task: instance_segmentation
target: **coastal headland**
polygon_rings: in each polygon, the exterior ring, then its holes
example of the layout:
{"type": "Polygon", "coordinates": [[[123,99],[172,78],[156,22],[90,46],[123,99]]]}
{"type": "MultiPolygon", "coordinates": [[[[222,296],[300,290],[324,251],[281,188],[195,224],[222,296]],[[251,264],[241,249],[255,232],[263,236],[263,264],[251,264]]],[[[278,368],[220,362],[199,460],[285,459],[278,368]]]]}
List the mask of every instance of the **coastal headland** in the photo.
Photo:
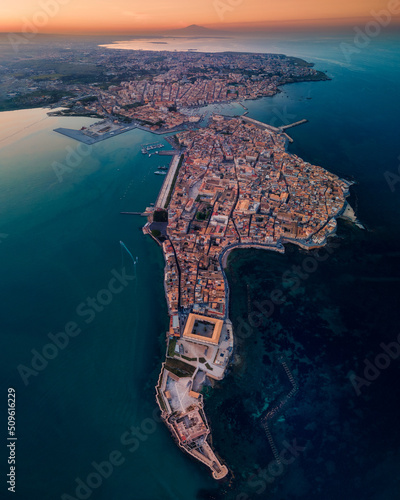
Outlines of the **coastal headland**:
{"type": "MultiPolygon", "coordinates": [[[[214,478],[220,480],[228,475],[229,469],[212,449],[211,432],[204,409],[203,388],[223,379],[234,351],[234,337],[229,316],[229,286],[224,270],[229,254],[233,249],[254,247],[283,253],[289,241],[307,250],[323,246],[336,229],[336,219],[345,212],[349,184],[335,175],[288,152],[288,142],[293,142],[286,129],[305,123],[307,119],[275,127],[248,117],[244,101],[277,95],[282,85],[296,82],[328,80],[327,76],[303,60],[278,54],[163,52],[162,63],[158,52],[132,51],[128,57],[139,76],[105,88],[94,85],[73,86],[82,93],[58,102],[64,109],[55,113],[61,116],[96,116],[102,120],[78,131],[60,129],[56,131],[87,144],[93,144],[136,128],[159,134],[169,134],[168,141],[174,149],[169,169],[155,172],[166,177],[155,204],[144,211],[149,220],[142,230],[162,247],[165,261],[164,286],[170,320],[166,341],[166,355],[156,388],[156,397],[163,419],[180,447],[210,469],[214,478]],[[214,114],[206,126],[202,126],[201,108],[208,104],[240,103],[246,113],[239,118],[214,114]]],[[[157,155],[153,147],[142,152],[157,155]]]]}
{"type": "MultiPolygon", "coordinates": [[[[57,128],[56,132],[90,145],[136,128],[150,131],[156,134],[172,133],[197,128],[202,117],[197,111],[202,107],[212,104],[222,105],[237,102],[248,112],[243,102],[275,95],[281,91],[280,87],[290,83],[310,81],[323,81],[329,79],[326,74],[314,69],[312,64],[297,58],[290,57],[280,54],[209,53],[163,52],[163,64],[160,65],[159,52],[132,50],[124,56],[133,72],[132,78],[101,89],[97,84],[86,84],[64,85],[58,90],[66,95],[52,106],[61,109],[48,112],[53,116],[85,116],[101,119],[92,125],[76,130],[57,128]]],[[[277,128],[269,126],[272,131],[281,132],[290,127],[308,120],[302,120],[298,123],[277,128]]],[[[115,67],[111,59],[110,64],[115,67]]]]}
{"type": "Polygon", "coordinates": [[[318,166],[312,165],[287,151],[287,138],[282,130],[245,117],[227,117],[214,114],[207,127],[194,131],[181,132],[175,136],[178,150],[155,206],[147,209],[148,221],[143,232],[153,235],[150,226],[161,217],[168,220],[165,233],[157,240],[162,247],[165,260],[164,286],[170,318],[170,326],[166,336],[166,360],[163,364],[156,388],[156,398],[164,420],[179,446],[189,454],[209,467],[215,479],[223,479],[230,471],[211,446],[211,432],[205,412],[202,389],[214,380],[221,380],[225,374],[234,349],[234,336],[229,316],[229,286],[224,270],[230,252],[237,248],[257,248],[285,253],[284,243],[293,243],[307,250],[323,247],[336,230],[336,219],[346,211],[350,183],[318,166]]]}

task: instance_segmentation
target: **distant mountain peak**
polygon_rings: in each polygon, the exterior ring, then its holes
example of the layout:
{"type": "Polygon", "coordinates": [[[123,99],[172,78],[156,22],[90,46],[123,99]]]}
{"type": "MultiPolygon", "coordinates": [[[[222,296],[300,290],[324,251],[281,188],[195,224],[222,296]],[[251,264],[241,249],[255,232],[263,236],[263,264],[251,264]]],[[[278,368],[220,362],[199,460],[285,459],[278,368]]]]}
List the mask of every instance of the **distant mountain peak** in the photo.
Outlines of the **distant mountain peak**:
{"type": "Polygon", "coordinates": [[[176,31],[211,31],[213,31],[208,28],[199,25],[193,24],[176,31]]]}
{"type": "Polygon", "coordinates": [[[198,25],[193,24],[183,28],[166,31],[165,30],[164,34],[173,35],[187,35],[198,36],[205,35],[203,36],[223,35],[227,33],[227,32],[219,30],[215,30],[198,25]]]}

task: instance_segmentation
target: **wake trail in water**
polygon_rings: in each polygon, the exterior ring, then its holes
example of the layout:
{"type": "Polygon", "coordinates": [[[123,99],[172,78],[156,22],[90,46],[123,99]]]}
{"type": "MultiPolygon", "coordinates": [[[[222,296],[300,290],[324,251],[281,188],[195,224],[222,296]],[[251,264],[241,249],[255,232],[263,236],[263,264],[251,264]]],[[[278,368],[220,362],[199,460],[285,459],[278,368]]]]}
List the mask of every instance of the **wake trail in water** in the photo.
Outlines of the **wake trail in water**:
{"type": "MultiPolygon", "coordinates": [[[[123,268],[124,266],[124,254],[123,250],[125,250],[128,254],[132,260],[134,267],[134,275],[135,279],[137,278],[136,269],[136,265],[138,262],[138,257],[134,258],[131,252],[130,251],[122,241],[120,241],[121,248],[122,266],[123,268]]],[[[136,290],[136,286],[135,284],[135,288],[136,290]]]]}
{"type": "MultiPolygon", "coordinates": [[[[120,240],[122,265],[122,269],[124,269],[124,253],[126,252],[129,256],[133,263],[134,271],[134,281],[132,285],[133,287],[133,312],[133,321],[131,325],[130,330],[131,335],[135,338],[139,338],[138,327],[138,319],[137,298],[138,284],[136,264],[138,263],[138,257],[134,258],[132,254],[125,244],[120,240]]],[[[139,345],[136,341],[131,348],[131,353],[134,359],[139,353],[139,345]]],[[[138,417],[138,409],[136,405],[132,412],[130,409],[131,417],[136,420],[138,417]]],[[[138,378],[140,376],[138,369],[136,369],[135,374],[138,378]]],[[[137,392],[134,397],[138,397],[137,392]]]]}
{"type": "Polygon", "coordinates": [[[134,264],[136,264],[137,260],[136,261],[132,254],[126,246],[122,241],[120,241],[120,245],[124,248],[131,258],[134,264]]]}

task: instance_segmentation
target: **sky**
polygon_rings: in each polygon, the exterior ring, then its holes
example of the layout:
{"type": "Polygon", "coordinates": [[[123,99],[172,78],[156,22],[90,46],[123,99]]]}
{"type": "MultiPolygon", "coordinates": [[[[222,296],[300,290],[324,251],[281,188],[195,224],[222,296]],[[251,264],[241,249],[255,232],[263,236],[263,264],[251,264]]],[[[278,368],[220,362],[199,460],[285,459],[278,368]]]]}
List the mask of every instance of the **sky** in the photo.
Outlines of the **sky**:
{"type": "Polygon", "coordinates": [[[41,33],[138,33],[181,28],[193,24],[222,29],[247,29],[271,25],[279,26],[336,25],[355,23],[362,20],[374,19],[373,15],[383,10],[396,15],[396,25],[400,11],[400,0],[16,0],[8,1],[2,0],[0,4],[0,32],[25,32],[34,30],[41,33]]]}

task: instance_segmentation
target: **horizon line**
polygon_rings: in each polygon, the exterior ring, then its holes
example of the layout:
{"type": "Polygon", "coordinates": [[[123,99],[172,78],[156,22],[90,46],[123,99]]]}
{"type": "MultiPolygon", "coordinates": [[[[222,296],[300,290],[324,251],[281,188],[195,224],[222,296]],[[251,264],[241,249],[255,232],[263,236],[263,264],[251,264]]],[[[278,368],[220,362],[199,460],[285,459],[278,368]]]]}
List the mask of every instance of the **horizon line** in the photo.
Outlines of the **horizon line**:
{"type": "MultiPolygon", "coordinates": [[[[80,29],[75,31],[69,27],[65,27],[48,31],[37,32],[37,35],[58,35],[91,36],[98,35],[117,36],[124,35],[131,36],[149,34],[159,34],[184,30],[190,27],[195,27],[217,31],[231,33],[233,29],[236,33],[246,33],[246,29],[250,30],[254,33],[258,33],[264,29],[280,29],[284,30],[291,29],[302,29],[333,28],[338,29],[351,27],[352,23],[359,23],[371,21],[375,19],[371,13],[371,16],[330,18],[318,18],[283,20],[258,21],[238,23],[204,23],[203,25],[189,24],[184,26],[166,27],[136,28],[119,30],[114,28],[99,30],[95,28],[80,29]]],[[[400,15],[393,16],[391,23],[384,28],[388,30],[400,24],[400,15]]],[[[14,30],[0,31],[0,35],[15,34],[27,34],[19,28],[18,30],[14,30]]]]}

